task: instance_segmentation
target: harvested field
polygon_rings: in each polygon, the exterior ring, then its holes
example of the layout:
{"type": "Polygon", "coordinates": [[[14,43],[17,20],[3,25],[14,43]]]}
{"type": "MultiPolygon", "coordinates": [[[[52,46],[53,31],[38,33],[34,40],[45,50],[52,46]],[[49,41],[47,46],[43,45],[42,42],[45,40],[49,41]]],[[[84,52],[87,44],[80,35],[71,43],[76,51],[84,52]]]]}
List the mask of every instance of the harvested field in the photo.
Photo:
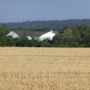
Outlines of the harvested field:
{"type": "Polygon", "coordinates": [[[9,48],[0,48],[0,90],[90,90],[90,49],[88,48],[11,48],[7,47],[9,48]]]}

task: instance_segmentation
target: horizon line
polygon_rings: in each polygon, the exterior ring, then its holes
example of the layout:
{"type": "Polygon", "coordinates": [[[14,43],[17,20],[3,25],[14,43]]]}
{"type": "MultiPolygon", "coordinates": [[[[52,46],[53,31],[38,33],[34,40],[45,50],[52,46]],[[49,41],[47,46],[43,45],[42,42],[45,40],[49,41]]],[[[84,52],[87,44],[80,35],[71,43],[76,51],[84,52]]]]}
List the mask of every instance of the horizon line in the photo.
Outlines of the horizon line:
{"type": "Polygon", "coordinates": [[[39,22],[46,21],[62,21],[75,20],[90,20],[90,18],[86,18],[82,19],[80,18],[76,18],[78,19],[60,19],[62,20],[58,19],[54,19],[42,20],[27,20],[23,21],[25,20],[21,21],[4,21],[0,22],[0,23],[4,23],[2,24],[7,23],[18,23],[31,22],[36,22],[41,21],[39,22]]]}

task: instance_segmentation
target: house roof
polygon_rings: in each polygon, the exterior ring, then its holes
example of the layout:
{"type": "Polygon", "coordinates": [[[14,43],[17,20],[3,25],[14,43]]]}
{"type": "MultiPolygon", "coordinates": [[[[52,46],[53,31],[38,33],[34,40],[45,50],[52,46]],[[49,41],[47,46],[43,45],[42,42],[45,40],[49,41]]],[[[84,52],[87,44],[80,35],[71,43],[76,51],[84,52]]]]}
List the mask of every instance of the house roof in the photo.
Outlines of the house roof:
{"type": "Polygon", "coordinates": [[[19,36],[23,36],[21,35],[26,34],[27,36],[36,37],[41,36],[41,35],[46,33],[47,32],[49,31],[15,31],[19,36]]]}
{"type": "Polygon", "coordinates": [[[45,38],[46,39],[52,40],[55,35],[56,35],[54,31],[53,33],[53,30],[50,30],[50,31],[40,36],[39,38],[42,42],[45,38]]]}
{"type": "Polygon", "coordinates": [[[29,30],[25,31],[26,30],[22,31],[24,30],[19,30],[17,31],[13,31],[16,33],[20,36],[22,36],[24,34],[28,35],[26,36],[36,37],[40,36],[48,32],[53,31],[54,33],[58,33],[57,32],[52,30],[48,31],[27,31],[29,30]]]}

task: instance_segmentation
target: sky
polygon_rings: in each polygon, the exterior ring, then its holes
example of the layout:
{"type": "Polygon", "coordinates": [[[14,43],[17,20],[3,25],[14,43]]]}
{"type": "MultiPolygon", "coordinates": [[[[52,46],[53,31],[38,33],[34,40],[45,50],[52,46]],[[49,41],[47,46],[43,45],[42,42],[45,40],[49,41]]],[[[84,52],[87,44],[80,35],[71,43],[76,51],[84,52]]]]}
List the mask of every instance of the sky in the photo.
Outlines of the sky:
{"type": "Polygon", "coordinates": [[[30,21],[45,20],[59,20],[74,19],[90,19],[90,0],[0,0],[0,22],[15,22],[30,21]]]}

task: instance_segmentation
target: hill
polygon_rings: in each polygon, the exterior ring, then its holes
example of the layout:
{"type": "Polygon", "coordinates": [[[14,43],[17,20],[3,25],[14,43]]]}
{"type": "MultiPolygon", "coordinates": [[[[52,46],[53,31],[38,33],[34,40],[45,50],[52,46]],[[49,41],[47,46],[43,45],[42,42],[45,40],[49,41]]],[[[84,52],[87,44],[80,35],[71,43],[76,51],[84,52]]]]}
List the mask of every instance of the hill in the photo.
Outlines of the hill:
{"type": "MultiPolygon", "coordinates": [[[[43,28],[56,29],[57,30],[67,26],[76,26],[80,24],[85,24],[89,26],[90,26],[90,19],[73,19],[71,20],[59,20],[45,21],[33,21],[21,22],[13,23],[15,22],[11,23],[3,23],[5,24],[6,24],[12,28],[20,27],[33,29],[34,28],[43,28]]],[[[2,23],[0,23],[0,25],[4,24],[2,23]]]]}

